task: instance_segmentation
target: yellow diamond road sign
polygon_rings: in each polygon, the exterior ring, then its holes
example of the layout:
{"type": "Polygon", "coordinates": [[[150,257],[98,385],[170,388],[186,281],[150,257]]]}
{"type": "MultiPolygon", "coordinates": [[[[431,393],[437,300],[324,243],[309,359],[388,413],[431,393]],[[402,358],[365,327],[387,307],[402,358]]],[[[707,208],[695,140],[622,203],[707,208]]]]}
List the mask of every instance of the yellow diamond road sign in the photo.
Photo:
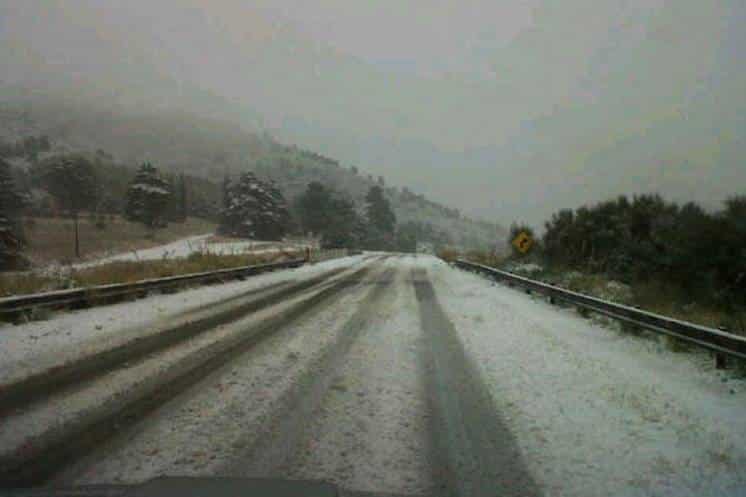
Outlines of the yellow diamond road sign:
{"type": "Polygon", "coordinates": [[[528,252],[531,248],[533,244],[533,240],[531,236],[527,232],[523,231],[524,232],[519,233],[516,237],[512,242],[513,246],[520,252],[524,254],[528,252]]]}

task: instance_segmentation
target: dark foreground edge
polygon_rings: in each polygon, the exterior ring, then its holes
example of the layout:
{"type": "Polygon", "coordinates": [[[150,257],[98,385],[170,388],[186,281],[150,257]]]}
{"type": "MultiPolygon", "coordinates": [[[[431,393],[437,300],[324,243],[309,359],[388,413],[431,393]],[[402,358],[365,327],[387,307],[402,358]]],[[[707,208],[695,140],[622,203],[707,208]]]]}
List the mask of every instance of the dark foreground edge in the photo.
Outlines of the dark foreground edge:
{"type": "Polygon", "coordinates": [[[92,485],[76,487],[66,487],[10,490],[0,490],[0,497],[409,497],[404,495],[396,495],[373,492],[347,490],[325,481],[248,478],[167,477],[161,477],[141,484],[129,485],[92,485]]]}
{"type": "Polygon", "coordinates": [[[0,491],[0,496],[6,497],[271,497],[335,497],[341,495],[336,487],[329,483],[317,481],[297,481],[265,479],[217,478],[162,477],[137,485],[96,485],[77,487],[8,490],[0,491]]]}

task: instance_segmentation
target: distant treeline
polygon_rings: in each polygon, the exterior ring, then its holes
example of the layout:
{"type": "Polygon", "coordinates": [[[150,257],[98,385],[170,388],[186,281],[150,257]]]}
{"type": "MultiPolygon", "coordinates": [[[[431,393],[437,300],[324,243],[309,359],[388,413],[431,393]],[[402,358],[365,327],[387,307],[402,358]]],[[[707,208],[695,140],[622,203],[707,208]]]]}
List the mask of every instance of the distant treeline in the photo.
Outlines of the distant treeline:
{"type": "MultiPolygon", "coordinates": [[[[716,212],[709,212],[692,202],[681,205],[664,200],[659,194],[629,197],[623,196],[591,206],[560,210],[545,224],[545,231],[538,251],[550,265],[560,265],[592,273],[602,273],[629,283],[657,280],[674,285],[691,298],[724,305],[746,305],[746,195],[734,196],[726,200],[722,209],[716,212]]],[[[521,226],[513,226],[513,232],[520,230],[521,226]]]]}
{"type": "MultiPolygon", "coordinates": [[[[397,191],[387,192],[383,178],[370,183],[362,201],[356,200],[347,189],[337,191],[318,181],[306,183],[304,190],[287,202],[283,191],[295,191],[308,175],[298,173],[305,167],[286,156],[275,157],[284,168],[267,159],[259,163],[257,169],[263,174],[261,179],[248,168],[236,179],[225,176],[221,185],[185,174],[165,174],[156,164],[144,163],[137,169],[115,163],[113,157],[102,150],[86,154],[71,154],[55,149],[47,138],[30,137],[15,144],[0,146],[0,269],[16,269],[27,265],[23,255],[27,243],[21,217],[68,217],[74,220],[74,252],[79,256],[79,217],[88,214],[98,229],[105,229],[110,215],[120,214],[130,221],[142,223],[153,232],[172,222],[184,222],[189,216],[200,217],[219,222],[219,231],[224,234],[255,239],[278,239],[289,233],[299,235],[312,234],[319,237],[324,247],[339,248],[343,247],[414,252],[421,245],[435,247],[451,244],[453,240],[447,232],[427,222],[409,220],[398,223],[389,198],[398,198],[397,191]],[[288,176],[282,184],[274,182],[267,176],[279,176],[278,169],[288,176]],[[20,159],[22,163],[12,166],[13,159],[20,159]]],[[[446,217],[459,218],[460,212],[439,206],[405,189],[402,201],[426,207],[433,205],[445,210],[446,217]]],[[[305,152],[305,157],[331,164],[333,160],[305,152]]]]}
{"type": "MultiPolygon", "coordinates": [[[[0,159],[25,159],[31,166],[26,168],[16,167],[11,171],[16,187],[26,198],[25,214],[35,216],[55,216],[61,214],[59,205],[43,185],[41,179],[44,163],[53,162],[55,158],[70,154],[53,153],[51,140],[46,136],[29,136],[15,142],[0,142],[0,159]]],[[[138,168],[116,163],[113,156],[101,150],[85,155],[91,164],[96,183],[97,195],[95,209],[90,209],[98,214],[122,214],[125,210],[127,188],[137,175],[138,168]]],[[[187,215],[215,221],[219,220],[220,212],[221,192],[219,184],[198,176],[163,172],[164,179],[174,186],[186,191],[187,199],[183,199],[176,195],[172,196],[167,210],[172,218],[177,218],[181,215],[185,201],[188,209],[187,215]]]]}

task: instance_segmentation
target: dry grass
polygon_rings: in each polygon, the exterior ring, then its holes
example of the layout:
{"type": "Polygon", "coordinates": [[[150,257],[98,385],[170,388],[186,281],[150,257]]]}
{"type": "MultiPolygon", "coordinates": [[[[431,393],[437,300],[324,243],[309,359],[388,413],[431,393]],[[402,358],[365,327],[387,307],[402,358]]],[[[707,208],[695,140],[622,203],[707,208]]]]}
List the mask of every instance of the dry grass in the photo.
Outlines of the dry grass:
{"type": "MultiPolygon", "coordinates": [[[[730,330],[742,334],[746,333],[738,323],[733,314],[708,304],[688,301],[681,291],[672,286],[659,282],[633,284],[629,288],[629,295],[621,296],[610,299],[617,302],[638,307],[643,310],[669,317],[714,328],[724,326],[730,330]]],[[[573,291],[602,298],[609,299],[608,278],[598,274],[580,274],[568,280],[566,287],[573,291]]]]}
{"type": "Polygon", "coordinates": [[[275,262],[303,255],[293,252],[278,252],[263,254],[219,255],[207,253],[195,253],[186,258],[145,261],[119,261],[74,271],[66,276],[39,276],[15,273],[0,274],[0,296],[10,296],[75,287],[83,287],[106,284],[133,282],[148,279],[173,276],[275,262]]]}
{"type": "Polygon", "coordinates": [[[7,297],[63,288],[64,282],[58,278],[32,274],[18,273],[0,273],[0,297],[7,297]]]}
{"type": "Polygon", "coordinates": [[[284,257],[280,254],[268,254],[218,255],[206,253],[195,253],[184,259],[145,261],[138,262],[130,261],[117,262],[73,272],[70,276],[77,286],[81,287],[115,283],[125,283],[154,278],[158,278],[260,264],[274,261],[284,257]]]}
{"type": "Polygon", "coordinates": [[[472,262],[484,265],[491,267],[498,267],[505,261],[505,257],[491,252],[471,251],[466,254],[466,259],[472,262]]]}
{"type": "Polygon", "coordinates": [[[652,282],[634,286],[636,304],[646,310],[678,319],[710,327],[717,328],[722,326],[735,333],[746,334],[744,327],[746,316],[741,315],[737,312],[728,312],[721,308],[698,302],[690,302],[676,289],[661,283],[652,282]]]}
{"type": "Polygon", "coordinates": [[[449,263],[453,262],[462,255],[457,251],[450,249],[443,249],[437,252],[437,256],[444,261],[449,263]]]}
{"type": "MultiPolygon", "coordinates": [[[[81,259],[85,260],[105,255],[143,249],[165,244],[189,236],[213,232],[216,224],[201,219],[191,218],[184,223],[171,223],[165,228],[152,233],[142,224],[128,222],[120,217],[108,218],[104,229],[98,229],[89,217],[82,217],[80,221],[80,233],[81,259]]],[[[72,220],[59,218],[28,218],[25,225],[25,233],[29,243],[26,254],[36,266],[45,265],[55,262],[67,263],[75,261],[74,244],[74,225],[72,220]]]]}

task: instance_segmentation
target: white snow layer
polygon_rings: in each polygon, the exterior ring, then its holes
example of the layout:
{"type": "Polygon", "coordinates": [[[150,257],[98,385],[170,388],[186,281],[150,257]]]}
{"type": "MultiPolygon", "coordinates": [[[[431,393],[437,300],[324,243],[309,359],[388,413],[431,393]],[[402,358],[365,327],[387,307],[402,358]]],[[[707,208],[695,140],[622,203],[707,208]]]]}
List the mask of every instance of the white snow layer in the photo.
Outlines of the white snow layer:
{"type": "Polygon", "coordinates": [[[477,362],[483,380],[490,387],[495,405],[515,435],[529,469],[548,495],[573,497],[606,495],[645,496],[733,496],[746,494],[746,383],[731,372],[717,372],[708,353],[673,353],[659,341],[633,337],[581,318],[573,310],[555,308],[543,300],[490,282],[478,276],[456,270],[432,258],[422,264],[428,267],[438,298],[457,329],[468,355],[477,362]]]}

